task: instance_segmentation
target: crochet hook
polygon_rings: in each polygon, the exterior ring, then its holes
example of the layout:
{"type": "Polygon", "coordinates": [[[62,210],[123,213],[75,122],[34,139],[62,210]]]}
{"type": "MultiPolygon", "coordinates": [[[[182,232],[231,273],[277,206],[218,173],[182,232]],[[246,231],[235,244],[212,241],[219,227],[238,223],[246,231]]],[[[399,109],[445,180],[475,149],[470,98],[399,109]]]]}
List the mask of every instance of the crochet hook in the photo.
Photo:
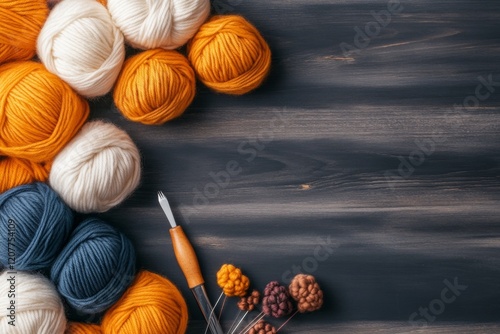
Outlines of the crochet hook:
{"type": "Polygon", "coordinates": [[[172,212],[168,201],[163,192],[158,191],[158,201],[168,220],[171,226],[170,233],[176,259],[188,283],[189,287],[193,293],[204,317],[212,334],[224,334],[220,324],[216,317],[209,316],[214,312],[204,287],[204,281],[198,261],[194,250],[183,230],[181,226],[177,225],[172,212]]]}

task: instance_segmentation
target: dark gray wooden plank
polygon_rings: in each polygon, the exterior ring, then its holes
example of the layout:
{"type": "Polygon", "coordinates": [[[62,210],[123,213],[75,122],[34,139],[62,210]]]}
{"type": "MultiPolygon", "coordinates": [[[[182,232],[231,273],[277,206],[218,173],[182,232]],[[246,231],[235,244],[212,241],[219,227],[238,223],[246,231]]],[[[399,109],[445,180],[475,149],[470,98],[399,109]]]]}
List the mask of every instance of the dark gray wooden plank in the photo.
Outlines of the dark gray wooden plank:
{"type": "MultiPolygon", "coordinates": [[[[496,1],[401,1],[402,11],[358,52],[343,54],[340,43],[354,44],[356,26],[362,29],[374,19],[370,12],[387,9],[388,1],[214,1],[226,11],[244,15],[260,29],[273,50],[273,70],[263,87],[247,96],[233,97],[215,94],[200,86],[195,101],[182,118],[157,128],[124,121],[108,97],[94,103],[91,117],[109,119],[128,131],[142,151],[144,168],[142,185],[122,206],[102,215],[130,236],[138,250],[140,266],[166,275],[181,288],[189,305],[191,320],[188,333],[201,333],[201,316],[175,262],[165,220],[154,198],[158,189],[165,191],[179,220],[191,238],[200,257],[211,298],[219,296],[214,274],[223,263],[240,265],[259,289],[272,280],[288,280],[295,265],[314,274],[325,290],[325,307],[317,313],[296,317],[282,331],[288,333],[472,333],[498,333],[500,262],[500,227],[498,223],[500,194],[499,131],[500,85],[478,91],[489,96],[470,109],[453,107],[471,101],[482,78],[500,82],[500,37],[498,31],[500,3],[496,1]],[[442,291],[455,281],[465,288],[438,314],[425,317],[418,314],[420,308],[439,307],[442,291]],[[230,160],[237,167],[233,177],[217,186],[213,175],[223,175],[230,160]],[[328,243],[330,253],[317,253],[320,243],[328,243]],[[408,320],[415,311],[414,326],[408,320]]],[[[231,321],[237,311],[233,304],[225,308],[223,321],[231,321]]]]}

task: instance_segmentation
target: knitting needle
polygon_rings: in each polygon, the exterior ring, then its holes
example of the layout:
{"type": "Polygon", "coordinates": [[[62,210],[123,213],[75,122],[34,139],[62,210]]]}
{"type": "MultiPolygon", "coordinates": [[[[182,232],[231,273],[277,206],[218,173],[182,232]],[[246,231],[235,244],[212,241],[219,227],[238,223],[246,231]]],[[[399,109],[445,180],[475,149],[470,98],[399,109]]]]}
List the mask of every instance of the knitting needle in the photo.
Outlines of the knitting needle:
{"type": "Polygon", "coordinates": [[[181,226],[177,225],[172,212],[168,201],[163,192],[158,191],[158,201],[168,220],[171,226],[170,233],[175,255],[178,263],[182,270],[190,288],[194,295],[208,325],[212,334],[224,334],[219,322],[216,318],[209,315],[214,312],[204,287],[204,281],[195,252],[192,246],[184,232],[181,226]]]}

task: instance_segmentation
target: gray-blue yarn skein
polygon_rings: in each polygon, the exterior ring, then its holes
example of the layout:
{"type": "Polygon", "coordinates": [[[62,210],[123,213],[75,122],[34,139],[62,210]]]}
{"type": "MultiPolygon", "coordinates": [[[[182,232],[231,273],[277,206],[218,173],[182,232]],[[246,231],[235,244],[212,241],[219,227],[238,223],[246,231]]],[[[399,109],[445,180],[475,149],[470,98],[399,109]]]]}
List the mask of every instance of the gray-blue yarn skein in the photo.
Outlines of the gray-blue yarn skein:
{"type": "Polygon", "coordinates": [[[122,295],[135,277],[135,250],[130,240],[118,230],[100,219],[90,218],[82,222],[73,232],[68,243],[57,258],[51,270],[50,276],[57,289],[71,307],[83,313],[92,314],[103,312],[115,303],[122,295]]]}
{"type": "Polygon", "coordinates": [[[8,190],[0,194],[0,263],[9,270],[38,270],[50,267],[67,241],[73,227],[73,215],[71,210],[50,187],[43,183],[31,183],[33,184],[22,185],[8,190]]]}

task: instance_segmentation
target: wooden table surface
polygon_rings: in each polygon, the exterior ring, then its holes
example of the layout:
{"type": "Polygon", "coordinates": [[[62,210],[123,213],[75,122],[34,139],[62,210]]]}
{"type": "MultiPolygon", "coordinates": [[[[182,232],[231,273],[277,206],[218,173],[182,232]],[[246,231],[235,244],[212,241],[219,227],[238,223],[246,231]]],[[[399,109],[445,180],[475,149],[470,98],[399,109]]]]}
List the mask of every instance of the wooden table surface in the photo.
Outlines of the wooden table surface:
{"type": "MultiPolygon", "coordinates": [[[[273,279],[287,283],[296,271],[314,274],[325,292],[325,305],[319,312],[295,316],[280,332],[287,333],[500,333],[500,143],[498,115],[500,107],[500,1],[463,1],[296,0],[213,0],[215,12],[244,14],[262,33],[273,51],[272,71],[265,84],[249,95],[238,97],[215,94],[200,84],[195,101],[181,118],[161,126],[147,126],[126,121],[116,109],[110,96],[92,103],[92,118],[108,119],[126,130],[141,150],[143,159],[143,180],[136,192],[121,206],[101,215],[131,237],[138,252],[139,266],[165,275],[180,287],[189,306],[190,318],[188,333],[204,333],[202,317],[175,260],[165,218],[155,199],[157,190],[163,190],[170,201],[178,221],[189,236],[199,256],[210,297],[215,300],[220,292],[214,275],[223,263],[232,263],[242,268],[259,290],[273,279]]],[[[225,306],[222,318],[226,327],[234,319],[236,308],[232,300],[225,306]]],[[[271,320],[278,326],[283,320],[271,320]]]]}

